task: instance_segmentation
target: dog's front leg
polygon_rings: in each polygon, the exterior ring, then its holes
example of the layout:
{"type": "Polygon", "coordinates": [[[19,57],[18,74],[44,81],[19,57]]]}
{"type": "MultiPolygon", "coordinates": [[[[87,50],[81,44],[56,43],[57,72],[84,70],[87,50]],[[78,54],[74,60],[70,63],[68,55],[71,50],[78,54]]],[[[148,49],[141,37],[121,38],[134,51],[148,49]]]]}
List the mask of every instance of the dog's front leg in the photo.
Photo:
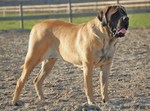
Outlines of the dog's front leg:
{"type": "Polygon", "coordinates": [[[103,65],[101,68],[102,71],[100,73],[100,77],[101,91],[102,99],[104,103],[107,101],[108,101],[108,77],[110,72],[111,64],[110,62],[109,64],[103,65]]]}
{"type": "Polygon", "coordinates": [[[90,105],[92,105],[94,101],[93,94],[93,90],[92,79],[92,75],[93,65],[92,65],[88,63],[83,63],[83,67],[84,79],[84,83],[85,91],[87,98],[89,106],[90,105]]]}

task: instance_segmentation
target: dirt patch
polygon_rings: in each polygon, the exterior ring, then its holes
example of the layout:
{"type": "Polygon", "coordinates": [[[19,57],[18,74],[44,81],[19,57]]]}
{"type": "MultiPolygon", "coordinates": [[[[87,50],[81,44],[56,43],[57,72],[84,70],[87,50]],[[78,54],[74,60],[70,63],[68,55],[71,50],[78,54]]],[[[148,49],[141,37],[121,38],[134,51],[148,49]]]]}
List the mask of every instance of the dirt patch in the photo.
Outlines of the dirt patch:
{"type": "MultiPolygon", "coordinates": [[[[40,64],[36,67],[30,76],[21,94],[20,100],[22,100],[23,106],[14,106],[11,104],[13,91],[14,91],[17,79],[20,77],[21,71],[19,68],[23,63],[27,51],[29,31],[20,32],[22,31],[1,31],[0,34],[0,96],[0,111],[10,111],[14,110],[23,111],[80,111],[85,110],[86,106],[86,97],[84,92],[83,83],[83,79],[82,70],[71,65],[61,60],[58,60],[53,69],[43,84],[43,88],[46,99],[42,102],[37,102],[37,96],[35,92],[33,84],[33,80],[37,74],[40,69],[40,64]]],[[[95,101],[100,110],[105,111],[146,111],[150,110],[150,28],[143,28],[141,29],[130,29],[126,37],[119,40],[110,76],[109,77],[109,92],[110,102],[106,104],[102,104],[101,101],[99,81],[99,69],[95,69],[93,73],[93,77],[94,93],[95,101]]]]}

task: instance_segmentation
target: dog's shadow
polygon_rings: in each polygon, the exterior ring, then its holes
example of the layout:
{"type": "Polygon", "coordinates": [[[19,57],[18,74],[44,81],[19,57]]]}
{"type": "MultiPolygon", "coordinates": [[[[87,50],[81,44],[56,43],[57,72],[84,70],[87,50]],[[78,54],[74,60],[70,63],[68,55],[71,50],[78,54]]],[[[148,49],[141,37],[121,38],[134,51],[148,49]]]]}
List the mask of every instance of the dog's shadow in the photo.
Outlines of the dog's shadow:
{"type": "Polygon", "coordinates": [[[81,106],[77,106],[79,107],[74,111],[101,111],[101,109],[96,105],[91,105],[85,104],[81,106]]]}

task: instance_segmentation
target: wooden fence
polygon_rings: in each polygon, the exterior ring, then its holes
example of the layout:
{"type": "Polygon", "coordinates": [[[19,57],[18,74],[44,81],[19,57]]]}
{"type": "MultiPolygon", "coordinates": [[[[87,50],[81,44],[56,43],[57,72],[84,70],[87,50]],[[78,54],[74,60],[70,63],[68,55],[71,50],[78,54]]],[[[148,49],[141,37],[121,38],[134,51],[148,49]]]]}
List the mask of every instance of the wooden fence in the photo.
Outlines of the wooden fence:
{"type": "Polygon", "coordinates": [[[150,13],[150,0],[122,0],[110,1],[100,2],[100,0],[98,0],[95,2],[81,2],[75,3],[70,1],[72,0],[67,0],[64,2],[54,2],[55,0],[53,2],[48,0],[29,0],[31,1],[25,0],[27,1],[18,1],[0,2],[0,21],[21,20],[20,21],[20,26],[23,30],[24,28],[24,20],[39,19],[61,18],[69,18],[69,21],[72,22],[72,18],[75,17],[81,17],[92,16],[96,16],[97,12],[104,6],[106,5],[118,3],[126,7],[128,13],[150,13]],[[13,16],[16,15],[18,16],[13,16]]]}

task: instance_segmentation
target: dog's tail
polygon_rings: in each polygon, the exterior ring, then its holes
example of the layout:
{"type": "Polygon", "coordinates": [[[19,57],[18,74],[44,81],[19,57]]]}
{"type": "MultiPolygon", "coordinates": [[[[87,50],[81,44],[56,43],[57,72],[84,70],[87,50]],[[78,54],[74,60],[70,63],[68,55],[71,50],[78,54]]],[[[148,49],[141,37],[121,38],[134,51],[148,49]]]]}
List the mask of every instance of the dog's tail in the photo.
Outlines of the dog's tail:
{"type": "Polygon", "coordinates": [[[22,70],[23,70],[24,66],[24,64],[19,68],[22,70]]]}

